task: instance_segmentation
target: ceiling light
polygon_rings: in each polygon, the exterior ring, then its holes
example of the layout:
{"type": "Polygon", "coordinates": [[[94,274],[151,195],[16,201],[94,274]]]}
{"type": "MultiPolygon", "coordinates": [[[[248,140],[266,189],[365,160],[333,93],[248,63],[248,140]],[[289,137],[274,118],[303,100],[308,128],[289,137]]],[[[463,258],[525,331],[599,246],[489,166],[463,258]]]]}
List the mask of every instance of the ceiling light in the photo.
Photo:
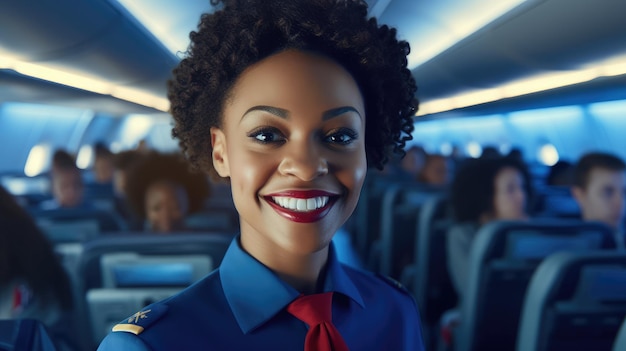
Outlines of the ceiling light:
{"type": "Polygon", "coordinates": [[[438,113],[495,101],[505,98],[511,98],[538,92],[545,91],[591,81],[600,77],[626,74],[626,59],[621,60],[611,59],[574,71],[558,72],[551,72],[517,80],[504,84],[497,88],[481,90],[475,90],[439,99],[427,101],[420,104],[417,116],[438,113]]]}
{"type": "Polygon", "coordinates": [[[55,83],[103,95],[110,95],[122,100],[149,107],[166,112],[169,108],[169,101],[165,98],[156,96],[136,89],[114,85],[103,80],[72,73],[62,70],[41,65],[17,60],[5,57],[0,60],[0,69],[8,69],[13,70],[23,75],[55,83]]]}

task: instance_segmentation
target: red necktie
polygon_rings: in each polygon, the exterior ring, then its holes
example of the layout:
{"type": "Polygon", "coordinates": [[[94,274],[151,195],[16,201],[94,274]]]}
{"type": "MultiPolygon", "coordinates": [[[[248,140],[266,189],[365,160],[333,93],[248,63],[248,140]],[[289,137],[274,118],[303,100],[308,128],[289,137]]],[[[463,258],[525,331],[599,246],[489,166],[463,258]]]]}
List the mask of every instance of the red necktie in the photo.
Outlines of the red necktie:
{"type": "Polygon", "coordinates": [[[308,325],[309,329],[306,335],[304,351],[347,351],[349,350],[341,335],[332,323],[332,291],[327,293],[308,295],[302,295],[291,303],[287,308],[287,311],[308,325]]]}

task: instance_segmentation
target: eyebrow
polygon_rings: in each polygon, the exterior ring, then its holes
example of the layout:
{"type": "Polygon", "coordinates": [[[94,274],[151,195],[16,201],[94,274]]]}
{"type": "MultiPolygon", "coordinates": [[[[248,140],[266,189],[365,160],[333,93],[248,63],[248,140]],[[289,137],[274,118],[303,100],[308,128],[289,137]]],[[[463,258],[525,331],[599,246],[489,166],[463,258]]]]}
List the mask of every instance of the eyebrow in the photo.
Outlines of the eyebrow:
{"type": "MultiPolygon", "coordinates": [[[[245,118],[250,112],[257,111],[263,111],[284,119],[288,119],[290,114],[288,110],[277,107],[263,105],[259,105],[250,108],[243,114],[241,119],[245,118]]],[[[362,119],[361,114],[354,107],[350,106],[343,106],[341,107],[335,108],[324,112],[322,115],[322,120],[327,120],[344,114],[348,112],[354,112],[362,119]]]]}

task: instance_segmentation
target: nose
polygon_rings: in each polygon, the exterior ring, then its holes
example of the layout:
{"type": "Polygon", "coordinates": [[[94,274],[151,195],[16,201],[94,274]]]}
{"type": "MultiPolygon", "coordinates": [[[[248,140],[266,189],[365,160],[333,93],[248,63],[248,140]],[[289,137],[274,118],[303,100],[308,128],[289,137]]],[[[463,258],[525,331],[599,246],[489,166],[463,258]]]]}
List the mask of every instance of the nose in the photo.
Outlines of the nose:
{"type": "Polygon", "coordinates": [[[310,181],[318,177],[328,174],[328,165],[327,161],[316,147],[309,144],[294,144],[291,150],[287,151],[280,163],[278,169],[279,173],[283,175],[294,176],[304,181],[310,181]]]}

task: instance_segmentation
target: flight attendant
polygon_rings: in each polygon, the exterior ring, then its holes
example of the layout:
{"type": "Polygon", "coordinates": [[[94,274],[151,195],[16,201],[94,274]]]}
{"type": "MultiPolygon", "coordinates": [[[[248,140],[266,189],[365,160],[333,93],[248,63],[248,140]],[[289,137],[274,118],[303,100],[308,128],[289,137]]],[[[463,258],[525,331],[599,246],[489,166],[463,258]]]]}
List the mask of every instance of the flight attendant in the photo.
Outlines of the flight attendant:
{"type": "Polygon", "coordinates": [[[384,278],[339,264],[331,238],[354,211],[368,166],[382,167],[391,151],[401,152],[412,131],[416,86],[407,65],[408,44],[397,39],[395,30],[369,19],[364,1],[336,0],[255,0],[247,1],[227,1],[223,9],[202,18],[198,31],[190,35],[192,43],[168,87],[174,121],[174,134],[191,163],[202,169],[230,181],[234,202],[240,217],[240,235],[234,239],[218,269],[177,295],[151,305],[122,321],[102,342],[100,350],[423,350],[418,310],[411,296],[400,286],[384,278]]]}

